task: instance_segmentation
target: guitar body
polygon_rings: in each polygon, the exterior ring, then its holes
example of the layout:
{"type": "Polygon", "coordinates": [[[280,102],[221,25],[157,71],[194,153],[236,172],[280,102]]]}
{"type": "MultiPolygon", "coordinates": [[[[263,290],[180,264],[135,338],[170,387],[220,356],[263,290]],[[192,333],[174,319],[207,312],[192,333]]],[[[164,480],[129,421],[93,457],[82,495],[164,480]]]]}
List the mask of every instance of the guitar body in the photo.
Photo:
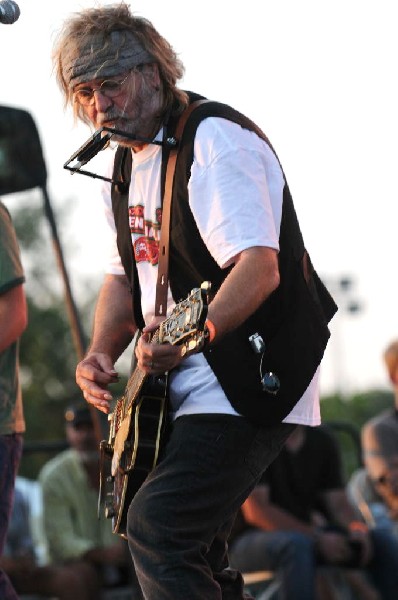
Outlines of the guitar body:
{"type": "MultiPolygon", "coordinates": [[[[124,395],[117,401],[114,412],[109,417],[110,429],[108,442],[102,441],[100,446],[101,456],[111,459],[110,476],[102,459],[99,504],[105,499],[105,516],[111,519],[114,533],[126,538],[127,514],[130,503],[141,486],[158,461],[167,423],[167,386],[168,374],[149,376],[136,366],[127,384],[124,395]],[[103,495],[103,481],[106,477],[107,487],[103,495]]],[[[170,316],[162,322],[152,337],[151,343],[156,344],[168,343],[174,345],[180,345],[182,356],[202,349],[205,339],[205,322],[210,284],[206,282],[199,288],[195,288],[187,298],[176,305],[170,316]]]]}
{"type": "Polygon", "coordinates": [[[130,414],[125,417],[123,426],[128,426],[127,437],[113,476],[112,506],[111,506],[113,533],[126,537],[126,525],[128,508],[136,493],[144,482],[147,476],[155,466],[158,460],[167,418],[167,375],[147,378],[143,386],[140,397],[133,406],[130,414]]]}

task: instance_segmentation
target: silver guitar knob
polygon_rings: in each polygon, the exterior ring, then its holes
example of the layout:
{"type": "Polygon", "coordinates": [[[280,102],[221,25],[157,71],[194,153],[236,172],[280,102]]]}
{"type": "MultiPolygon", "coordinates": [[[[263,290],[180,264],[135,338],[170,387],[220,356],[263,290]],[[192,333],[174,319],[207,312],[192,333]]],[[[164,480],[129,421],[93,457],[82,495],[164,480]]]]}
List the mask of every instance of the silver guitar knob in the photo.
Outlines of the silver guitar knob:
{"type": "Polygon", "coordinates": [[[108,519],[115,517],[116,513],[116,512],[112,504],[108,503],[107,503],[104,510],[105,517],[108,519]]]}

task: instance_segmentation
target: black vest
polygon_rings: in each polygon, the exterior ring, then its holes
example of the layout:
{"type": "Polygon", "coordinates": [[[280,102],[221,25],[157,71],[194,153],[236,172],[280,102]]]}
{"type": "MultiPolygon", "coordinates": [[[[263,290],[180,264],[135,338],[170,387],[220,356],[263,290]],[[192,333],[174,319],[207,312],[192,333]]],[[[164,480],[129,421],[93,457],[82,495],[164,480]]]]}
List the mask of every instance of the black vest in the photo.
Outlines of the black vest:
{"type": "MultiPolygon", "coordinates": [[[[304,393],[321,361],[330,335],[328,323],[338,308],[314,270],[304,244],[289,189],[285,181],[279,244],[280,248],[279,257],[280,285],[249,319],[204,352],[205,356],[233,407],[241,414],[263,425],[280,422],[291,410],[304,393]],[[275,395],[263,390],[260,373],[261,364],[261,373],[274,372],[280,380],[280,389],[275,395]],[[264,356],[255,352],[248,338],[257,332],[265,342],[264,356]]],[[[201,105],[193,111],[185,127],[179,146],[173,189],[171,216],[169,281],[173,297],[176,302],[186,297],[192,288],[197,287],[205,280],[210,281],[215,295],[230,269],[220,269],[204,245],[189,207],[187,186],[193,157],[193,143],[197,128],[203,119],[212,116],[225,118],[255,132],[270,145],[265,135],[247,118],[230,107],[216,102],[210,102],[201,105]]],[[[131,281],[138,281],[127,217],[128,186],[112,185],[112,200],[118,234],[118,246],[126,273],[131,281]]],[[[115,160],[114,179],[128,181],[131,164],[131,153],[119,147],[115,160]]],[[[139,286],[132,283],[136,323],[142,324],[139,286]]],[[[167,125],[167,135],[173,134],[176,123],[172,118],[167,125]]],[[[163,186],[165,165],[164,159],[162,178],[163,186]]],[[[165,160],[168,151],[163,147],[165,160]]],[[[199,97],[191,94],[191,100],[199,97]]]]}

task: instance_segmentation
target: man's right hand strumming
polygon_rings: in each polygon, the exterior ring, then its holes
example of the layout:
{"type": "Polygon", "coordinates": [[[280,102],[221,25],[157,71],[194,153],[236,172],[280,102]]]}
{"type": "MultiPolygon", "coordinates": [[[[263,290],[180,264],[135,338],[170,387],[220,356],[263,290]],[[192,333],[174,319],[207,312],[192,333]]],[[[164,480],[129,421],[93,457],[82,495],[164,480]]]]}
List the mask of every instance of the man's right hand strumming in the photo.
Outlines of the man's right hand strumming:
{"type": "Polygon", "coordinates": [[[118,374],[114,367],[112,360],[107,354],[94,352],[89,354],[77,365],[76,372],[76,381],[83,393],[84,398],[88,403],[92,404],[99,410],[107,414],[110,412],[110,403],[112,396],[107,388],[109,384],[114,383],[118,381],[118,374]]]}

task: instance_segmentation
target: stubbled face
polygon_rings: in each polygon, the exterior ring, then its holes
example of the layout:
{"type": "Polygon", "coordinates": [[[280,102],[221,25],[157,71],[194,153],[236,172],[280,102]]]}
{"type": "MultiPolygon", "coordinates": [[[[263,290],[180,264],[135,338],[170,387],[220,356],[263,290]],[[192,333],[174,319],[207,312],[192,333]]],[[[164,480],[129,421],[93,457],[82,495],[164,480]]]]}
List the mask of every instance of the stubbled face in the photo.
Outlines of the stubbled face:
{"type": "MultiPolygon", "coordinates": [[[[105,79],[109,82],[110,78],[91,80],[77,85],[74,90],[76,101],[79,96],[75,94],[80,90],[93,90],[92,102],[87,106],[81,106],[85,116],[93,125],[95,129],[105,126],[125,131],[143,137],[147,137],[156,133],[157,127],[157,117],[160,105],[160,86],[158,69],[156,64],[148,64],[120,75],[110,80],[122,83],[119,94],[110,98],[100,87],[105,79]]],[[[115,135],[113,139],[123,145],[135,145],[124,138],[118,139],[115,135]]]]}

